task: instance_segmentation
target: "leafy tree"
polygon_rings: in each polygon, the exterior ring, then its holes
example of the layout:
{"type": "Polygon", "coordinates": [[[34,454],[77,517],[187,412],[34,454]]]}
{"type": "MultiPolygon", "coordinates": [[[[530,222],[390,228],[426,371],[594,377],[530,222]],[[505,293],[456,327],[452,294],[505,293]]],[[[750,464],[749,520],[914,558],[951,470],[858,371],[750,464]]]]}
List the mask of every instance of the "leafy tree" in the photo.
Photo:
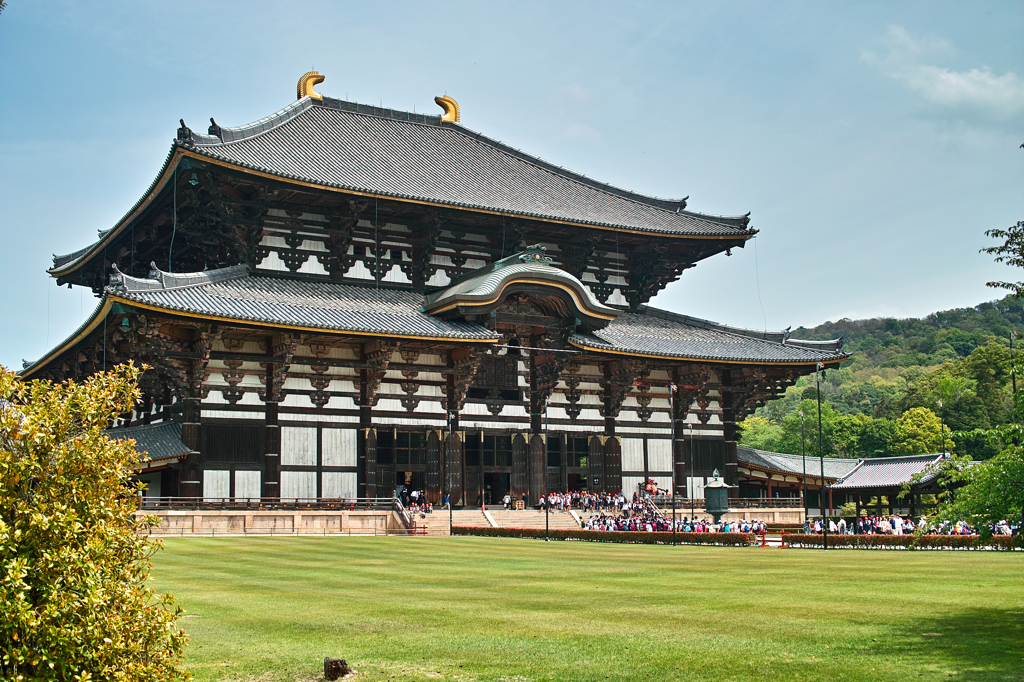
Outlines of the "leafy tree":
{"type": "MultiPolygon", "coordinates": [[[[1003,263],[1019,268],[1024,268],[1024,221],[1018,221],[1015,225],[1007,229],[992,229],[985,232],[986,236],[1004,241],[1002,245],[984,248],[980,251],[995,256],[994,260],[999,263],[1003,263]]],[[[986,283],[989,287],[1009,290],[1016,297],[1024,296],[1024,282],[1017,282],[1013,283],[1007,282],[994,281],[986,283]]]]}
{"type": "Polygon", "coordinates": [[[744,420],[740,425],[742,433],[741,444],[756,449],[768,451],[776,451],[781,434],[781,429],[778,424],[764,417],[753,416],[744,420]]]}
{"type": "MultiPolygon", "coordinates": [[[[921,407],[917,407],[909,410],[897,420],[895,436],[892,444],[894,453],[900,455],[915,455],[941,452],[943,436],[943,427],[937,415],[929,409],[921,407]]],[[[945,447],[951,450],[954,446],[951,436],[947,429],[945,439],[945,447]]]]}
{"type": "Polygon", "coordinates": [[[22,382],[15,374],[0,367],[0,653],[0,678],[14,680],[164,680],[188,677],[177,668],[187,636],[174,626],[179,612],[169,595],[157,595],[148,586],[151,554],[159,545],[143,534],[155,520],[136,521],[137,498],[130,482],[138,458],[132,442],[113,440],[104,435],[104,428],[137,401],[139,368],[125,365],[81,383],[22,382]]]}
{"type": "MultiPolygon", "coordinates": [[[[977,431],[972,434],[957,434],[958,438],[969,436],[986,438],[1001,451],[986,462],[972,462],[969,456],[955,456],[944,461],[937,467],[940,487],[946,492],[941,493],[934,513],[936,521],[965,521],[976,527],[983,538],[991,536],[993,526],[1003,520],[1019,520],[1024,528],[1024,448],[1020,444],[1024,441],[1024,385],[1013,396],[1012,422],[986,431],[977,431]]],[[[904,488],[905,493],[914,482],[919,481],[931,472],[927,471],[915,477],[904,488]]],[[[1016,363],[1018,372],[1024,369],[1024,361],[1017,359],[1016,363]]]]}
{"type": "Polygon", "coordinates": [[[896,434],[896,422],[883,418],[873,418],[864,423],[860,436],[858,457],[880,457],[888,455],[896,434]]]}

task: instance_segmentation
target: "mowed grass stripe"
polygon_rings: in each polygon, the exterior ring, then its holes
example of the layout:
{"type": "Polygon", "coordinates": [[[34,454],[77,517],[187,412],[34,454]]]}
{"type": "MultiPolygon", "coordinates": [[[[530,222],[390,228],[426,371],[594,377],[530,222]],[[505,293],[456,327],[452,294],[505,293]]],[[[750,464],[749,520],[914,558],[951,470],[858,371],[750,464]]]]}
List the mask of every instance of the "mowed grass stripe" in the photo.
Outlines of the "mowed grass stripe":
{"type": "Polygon", "coordinates": [[[951,680],[1022,680],[1024,671],[1024,553],[831,551],[625,545],[487,538],[169,538],[155,560],[155,588],[173,593],[192,617],[180,620],[192,639],[186,662],[198,679],[316,680],[324,656],[344,657],[361,672],[360,679],[563,680],[951,680]]]}

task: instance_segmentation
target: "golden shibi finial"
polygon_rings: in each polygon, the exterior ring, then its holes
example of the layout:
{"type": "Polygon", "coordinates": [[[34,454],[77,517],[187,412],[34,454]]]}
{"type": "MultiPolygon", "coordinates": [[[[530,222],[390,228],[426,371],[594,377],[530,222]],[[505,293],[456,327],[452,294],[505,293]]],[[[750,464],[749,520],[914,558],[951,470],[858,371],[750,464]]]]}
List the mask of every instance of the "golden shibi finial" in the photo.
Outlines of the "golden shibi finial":
{"type": "Polygon", "coordinates": [[[445,112],[440,119],[445,122],[451,122],[460,123],[460,109],[458,103],[451,97],[446,95],[443,97],[435,97],[434,100],[445,112]]]}
{"type": "Polygon", "coordinates": [[[323,99],[322,95],[313,89],[314,85],[321,83],[325,80],[324,76],[315,71],[306,72],[298,81],[297,88],[297,100],[307,96],[312,99],[321,100],[323,99]]]}

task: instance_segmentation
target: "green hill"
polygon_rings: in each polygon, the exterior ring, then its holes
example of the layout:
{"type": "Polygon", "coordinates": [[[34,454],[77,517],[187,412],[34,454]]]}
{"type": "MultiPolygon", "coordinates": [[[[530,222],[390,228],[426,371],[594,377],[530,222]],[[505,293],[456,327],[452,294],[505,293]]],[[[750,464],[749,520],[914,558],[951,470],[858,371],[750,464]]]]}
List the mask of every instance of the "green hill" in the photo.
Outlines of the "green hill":
{"type": "MultiPolygon", "coordinates": [[[[1009,369],[1011,331],[1024,330],[1024,303],[1011,296],[976,306],[933,313],[925,318],[897,319],[840,320],[793,331],[793,338],[820,340],[843,336],[846,350],[854,356],[839,369],[826,371],[821,388],[824,450],[832,456],[877,456],[939,451],[950,446],[950,430],[963,432],[987,428],[1007,422],[1010,414],[1012,376],[1009,369]]],[[[784,397],[768,404],[744,422],[743,443],[758,448],[800,454],[800,410],[805,413],[807,435],[813,432],[814,452],[817,445],[817,423],[815,377],[803,377],[784,397]]],[[[979,435],[962,435],[957,437],[954,450],[984,459],[995,453],[979,435]]],[[[807,436],[808,449],[813,439],[807,436]]]]}

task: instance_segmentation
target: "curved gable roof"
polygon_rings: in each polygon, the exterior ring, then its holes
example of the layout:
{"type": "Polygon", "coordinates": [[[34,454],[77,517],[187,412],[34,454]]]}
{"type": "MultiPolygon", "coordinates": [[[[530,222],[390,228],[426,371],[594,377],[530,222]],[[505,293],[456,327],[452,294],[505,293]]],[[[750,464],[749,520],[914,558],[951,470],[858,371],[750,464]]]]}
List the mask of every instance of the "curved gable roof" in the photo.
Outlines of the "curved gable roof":
{"type": "Polygon", "coordinates": [[[629,191],[562,168],[454,123],[444,122],[438,117],[361,105],[325,97],[322,102],[305,98],[258,122],[237,128],[218,128],[220,135],[189,135],[185,139],[198,154],[282,177],[383,196],[604,227],[689,236],[744,238],[752,235],[746,216],[720,217],[685,211],[686,199],[663,199],[629,191]]]}
{"type": "Polygon", "coordinates": [[[162,190],[181,156],[192,156],[291,181],[338,190],[407,201],[609,229],[687,238],[747,240],[758,232],[748,227],[749,215],[726,217],[686,211],[686,199],[664,199],[626,190],[565,169],[455,123],[441,121],[441,117],[374,107],[325,97],[322,102],[304,97],[270,116],[240,127],[211,126],[207,136],[182,126],[161,171],[143,197],[112,229],[101,231],[99,241],[68,255],[55,255],[52,275],[61,276],[120,232],[140,210],[162,190]]]}
{"type": "Polygon", "coordinates": [[[488,312],[501,303],[509,289],[517,284],[541,288],[550,287],[565,292],[574,304],[575,316],[588,322],[591,326],[602,327],[619,315],[621,311],[601,304],[581,281],[566,271],[552,265],[552,259],[544,255],[544,247],[537,245],[522,252],[483,267],[457,280],[445,289],[425,297],[424,310],[431,314],[439,314],[457,307],[465,311],[488,312]]]}

